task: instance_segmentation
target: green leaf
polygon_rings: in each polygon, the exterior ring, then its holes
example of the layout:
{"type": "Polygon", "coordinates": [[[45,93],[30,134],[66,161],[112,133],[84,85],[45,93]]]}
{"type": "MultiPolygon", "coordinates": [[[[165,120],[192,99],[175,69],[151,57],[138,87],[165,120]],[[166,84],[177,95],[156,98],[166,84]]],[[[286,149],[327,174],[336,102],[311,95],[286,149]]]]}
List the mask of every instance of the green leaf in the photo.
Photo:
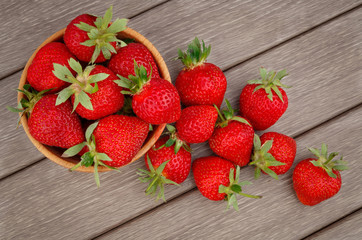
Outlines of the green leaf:
{"type": "Polygon", "coordinates": [[[327,147],[328,146],[324,143],[323,142],[321,149],[321,157],[322,155],[325,159],[329,158],[327,156],[327,150],[328,152],[327,147]]]}
{"type": "Polygon", "coordinates": [[[309,148],[307,149],[315,155],[315,156],[319,158],[321,156],[319,150],[315,148],[309,148]]]}
{"type": "Polygon", "coordinates": [[[111,54],[110,50],[107,49],[107,47],[103,46],[101,47],[101,51],[105,59],[110,59],[111,58],[111,54]]]}
{"type": "Polygon", "coordinates": [[[107,32],[112,33],[117,33],[122,31],[126,29],[127,27],[128,19],[123,18],[121,19],[116,19],[107,30],[107,32]]]}
{"type": "Polygon", "coordinates": [[[238,184],[241,186],[249,185],[253,184],[249,181],[243,181],[238,184]]]}
{"type": "Polygon", "coordinates": [[[263,171],[275,179],[278,180],[278,176],[274,171],[273,172],[270,168],[266,167],[262,169],[263,171]]]}
{"type": "Polygon", "coordinates": [[[266,69],[265,68],[261,68],[259,69],[260,75],[262,78],[262,80],[266,80],[267,78],[267,74],[268,74],[266,69]]]}
{"type": "Polygon", "coordinates": [[[343,165],[337,165],[333,166],[333,170],[334,169],[338,171],[342,171],[350,169],[347,167],[349,166],[343,165]]]}
{"type": "Polygon", "coordinates": [[[93,110],[92,102],[91,104],[90,98],[85,92],[81,91],[80,90],[78,97],[79,97],[79,101],[82,106],[89,110],[93,110]]]}
{"type": "Polygon", "coordinates": [[[7,109],[12,112],[23,112],[24,110],[25,109],[20,109],[9,106],[6,106],[7,109]]]}
{"type": "Polygon", "coordinates": [[[276,86],[272,86],[272,88],[277,95],[284,104],[284,102],[283,97],[278,87],[276,86]]]}
{"type": "Polygon", "coordinates": [[[267,140],[261,147],[260,151],[261,149],[261,153],[262,152],[265,154],[272,148],[273,140],[267,140]]]}
{"type": "Polygon", "coordinates": [[[231,186],[231,190],[236,193],[238,193],[242,191],[241,186],[236,184],[234,184],[231,186]]]}
{"type": "Polygon", "coordinates": [[[65,157],[65,158],[74,156],[78,154],[83,148],[87,144],[84,142],[81,143],[76,145],[66,150],[61,156],[61,157],[65,157]]]}
{"type": "Polygon", "coordinates": [[[328,175],[333,178],[337,178],[337,175],[332,172],[333,171],[329,169],[325,169],[328,175]]]}
{"type": "Polygon", "coordinates": [[[175,142],[176,140],[172,138],[169,138],[165,144],[166,147],[168,147],[172,146],[175,142]]]}
{"type": "Polygon", "coordinates": [[[340,153],[337,152],[331,152],[333,153],[329,154],[327,161],[330,161],[340,153]]]}
{"type": "Polygon", "coordinates": [[[261,141],[258,135],[254,133],[254,137],[253,141],[254,147],[257,151],[258,150],[261,148],[261,141]]]}
{"type": "Polygon", "coordinates": [[[101,29],[105,29],[107,28],[109,23],[111,22],[113,13],[113,6],[110,6],[105,13],[105,15],[103,16],[101,29]]]}
{"type": "Polygon", "coordinates": [[[84,31],[89,32],[93,29],[95,29],[95,27],[83,22],[78,23],[80,24],[75,24],[75,26],[84,31]]]}
{"type": "Polygon", "coordinates": [[[109,74],[103,73],[99,73],[97,74],[91,75],[89,81],[89,83],[96,83],[100,81],[104,80],[108,78],[109,74]]]}
{"type": "Polygon", "coordinates": [[[97,185],[97,187],[100,187],[100,182],[98,170],[98,162],[95,162],[94,167],[94,175],[95,181],[97,185]]]}
{"type": "Polygon", "coordinates": [[[69,83],[73,83],[67,77],[67,76],[71,76],[74,77],[70,70],[65,66],[55,63],[53,63],[53,66],[54,70],[52,71],[55,76],[59,79],[69,83]]]}
{"type": "Polygon", "coordinates": [[[149,131],[153,131],[153,127],[152,124],[149,124],[149,131]]]}
{"type": "MultiPolygon", "coordinates": [[[[114,81],[118,86],[128,89],[131,87],[130,81],[127,79],[122,77],[122,78],[118,80],[114,80],[114,81]]],[[[119,77],[121,77],[120,75],[119,77]]]]}
{"type": "Polygon", "coordinates": [[[68,62],[71,68],[79,75],[81,75],[83,71],[81,64],[79,62],[72,58],[70,58],[68,62]]]}
{"type": "Polygon", "coordinates": [[[166,127],[169,132],[175,132],[176,130],[176,128],[174,126],[167,124],[166,127]]]}
{"type": "Polygon", "coordinates": [[[61,104],[68,100],[70,96],[74,94],[74,89],[70,86],[64,89],[59,92],[56,100],[56,104],[55,104],[56,106],[61,104]]]}
{"type": "Polygon", "coordinates": [[[162,172],[165,168],[167,164],[167,163],[172,159],[168,160],[159,165],[159,166],[156,171],[157,174],[160,175],[161,175],[162,172]]]}
{"type": "Polygon", "coordinates": [[[97,46],[96,44],[95,49],[91,58],[91,63],[94,63],[98,57],[101,51],[101,49],[98,44],[97,46]]]}
{"type": "Polygon", "coordinates": [[[92,165],[94,161],[93,154],[92,156],[91,152],[87,152],[81,156],[82,165],[86,167],[88,167],[92,165]]]}
{"type": "Polygon", "coordinates": [[[230,119],[233,120],[238,121],[238,122],[246,124],[251,127],[252,127],[250,123],[245,119],[241,117],[235,116],[234,116],[230,119]]]}
{"type": "Polygon", "coordinates": [[[323,164],[319,161],[311,160],[313,161],[310,161],[314,166],[319,167],[323,167],[323,164]]]}
{"type": "Polygon", "coordinates": [[[98,121],[96,122],[91,124],[91,126],[90,124],[86,130],[85,135],[87,142],[90,142],[91,138],[91,136],[93,133],[99,122],[98,121]]]}
{"type": "Polygon", "coordinates": [[[91,47],[96,45],[96,40],[92,39],[88,40],[87,40],[79,44],[89,47],[91,47]]]}
{"type": "Polygon", "coordinates": [[[281,166],[285,165],[285,163],[275,160],[273,161],[268,161],[268,166],[281,166]]]}
{"type": "Polygon", "coordinates": [[[112,160],[107,154],[103,153],[97,153],[96,155],[99,160],[106,161],[112,161],[112,160]]]}
{"type": "Polygon", "coordinates": [[[258,167],[255,168],[254,178],[257,179],[260,177],[261,173],[261,169],[258,167]]]}
{"type": "Polygon", "coordinates": [[[275,78],[280,80],[284,77],[288,75],[286,71],[286,69],[280,71],[276,74],[275,78]]]}

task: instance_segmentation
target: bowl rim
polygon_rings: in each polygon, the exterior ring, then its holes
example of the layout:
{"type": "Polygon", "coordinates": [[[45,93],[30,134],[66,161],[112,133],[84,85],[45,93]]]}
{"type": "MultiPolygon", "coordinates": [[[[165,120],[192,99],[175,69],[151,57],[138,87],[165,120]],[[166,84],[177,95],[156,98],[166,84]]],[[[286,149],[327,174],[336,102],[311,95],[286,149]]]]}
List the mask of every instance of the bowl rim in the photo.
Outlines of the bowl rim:
{"type": "MultiPolygon", "coordinates": [[[[166,64],[160,53],[148,39],[136,31],[128,27],[123,31],[117,34],[119,38],[131,38],[147,47],[147,48],[151,53],[159,69],[160,74],[162,78],[170,82],[172,81],[166,64]]],[[[58,154],[56,152],[53,147],[47,146],[41,143],[32,137],[29,131],[27,118],[24,114],[20,120],[21,123],[26,134],[35,147],[47,158],[61,166],[69,169],[76,165],[78,161],[73,158],[63,158],[58,154]]],[[[27,73],[28,69],[37,53],[42,47],[51,42],[59,41],[63,38],[66,28],[63,28],[52,35],[39,45],[28,60],[23,71],[19,82],[18,89],[23,89],[24,84],[26,83],[27,73]]],[[[154,127],[153,131],[149,133],[145,143],[143,145],[139,151],[131,161],[127,164],[125,166],[139,159],[152,147],[161,135],[166,125],[167,124],[161,124],[154,127]]],[[[94,166],[87,167],[81,166],[73,171],[86,172],[94,172],[94,166]]],[[[111,171],[111,169],[103,166],[98,166],[98,172],[102,172],[111,171]]],[[[17,101],[18,102],[24,97],[24,93],[18,92],[17,101]]]]}

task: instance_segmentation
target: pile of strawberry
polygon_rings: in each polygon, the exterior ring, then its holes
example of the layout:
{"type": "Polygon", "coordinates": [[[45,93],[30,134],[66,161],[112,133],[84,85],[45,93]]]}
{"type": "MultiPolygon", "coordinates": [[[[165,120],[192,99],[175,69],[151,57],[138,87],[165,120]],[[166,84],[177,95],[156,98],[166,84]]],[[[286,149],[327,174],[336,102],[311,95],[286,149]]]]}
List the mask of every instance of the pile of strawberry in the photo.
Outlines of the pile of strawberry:
{"type": "MultiPolygon", "coordinates": [[[[185,66],[176,79],[175,85],[179,93],[183,107],[180,117],[173,126],[167,125],[168,133],[156,142],[155,146],[147,152],[145,160],[149,171],[139,170],[140,180],[144,182],[151,181],[146,194],[156,194],[158,187],[157,199],[164,198],[164,184],[180,184],[187,178],[191,169],[197,187],[203,196],[215,201],[224,200],[228,201],[227,208],[231,206],[238,210],[236,196],[240,195],[252,198],[260,198],[261,196],[250,195],[242,192],[242,186],[251,183],[248,181],[239,182],[240,168],[248,165],[255,166],[255,179],[259,178],[262,172],[278,180],[278,175],[284,174],[292,167],[296,154],[297,147],[294,139],[281,133],[275,132],[266,132],[259,137],[255,132],[267,129],[276,123],[286,110],[288,106],[288,97],[282,87],[287,87],[280,82],[287,74],[285,70],[268,72],[264,67],[260,69],[261,79],[250,80],[240,93],[240,115],[236,114],[229,101],[225,99],[226,109],[220,110],[228,82],[220,68],[206,61],[211,48],[195,38],[184,53],[180,49],[177,56],[185,66]],[[208,141],[209,147],[216,155],[195,159],[192,163],[190,144],[202,143],[208,141]]],[[[338,171],[346,170],[346,164],[342,159],[333,161],[334,157],[339,154],[334,152],[327,156],[327,147],[324,143],[320,152],[316,149],[310,149],[318,158],[302,160],[296,167],[293,176],[294,188],[299,199],[304,205],[314,205],[336,194],[341,186],[341,178],[338,171]]]]}
{"type": "MultiPolygon", "coordinates": [[[[103,17],[97,17],[87,14],[80,15],[71,21],[67,27],[62,42],[53,42],[46,45],[38,51],[28,69],[27,82],[23,89],[18,89],[27,97],[20,101],[18,107],[9,109],[27,114],[30,134],[38,141],[46,145],[65,149],[63,157],[80,156],[80,161],[71,170],[81,166],[94,166],[94,177],[99,187],[98,165],[116,169],[129,163],[144,144],[152,125],[167,124],[167,131],[145,155],[145,162],[148,170],[139,169],[140,181],[150,182],[145,194],[157,194],[157,199],[164,199],[164,184],[180,184],[186,180],[192,169],[195,182],[202,195],[212,200],[227,200],[230,207],[238,208],[236,196],[241,195],[253,198],[261,197],[242,193],[242,186],[251,183],[247,181],[239,182],[240,168],[249,165],[255,166],[255,179],[264,173],[276,179],[291,168],[296,154],[296,141],[290,137],[276,132],[267,132],[259,137],[254,131],[265,130],[276,123],[288,108],[288,98],[282,87],[287,87],[280,82],[287,75],[285,70],[278,72],[260,69],[261,79],[249,81],[240,94],[240,111],[238,115],[225,98],[226,109],[220,109],[227,87],[227,80],[220,68],[206,61],[211,49],[195,38],[185,52],[178,50],[178,57],[186,67],[179,73],[174,85],[161,77],[152,55],[145,46],[140,43],[118,39],[117,34],[126,29],[127,19],[117,19],[112,23],[112,6],[103,17]],[[192,161],[190,144],[196,144],[208,141],[210,148],[216,155],[199,158],[192,161]]],[[[293,176],[294,188],[298,197],[303,204],[314,205],[336,194],[341,186],[340,170],[346,169],[343,159],[332,161],[338,153],[327,154],[327,148],[324,143],[320,152],[316,149],[309,149],[319,158],[302,160],[296,167],[293,176]]]]}

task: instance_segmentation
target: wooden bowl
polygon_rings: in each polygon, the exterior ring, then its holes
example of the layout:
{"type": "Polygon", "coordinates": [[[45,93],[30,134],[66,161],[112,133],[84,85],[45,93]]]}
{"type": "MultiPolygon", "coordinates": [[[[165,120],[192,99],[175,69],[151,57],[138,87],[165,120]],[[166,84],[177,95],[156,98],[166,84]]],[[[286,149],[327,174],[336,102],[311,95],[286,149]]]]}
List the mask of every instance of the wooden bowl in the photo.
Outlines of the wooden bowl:
{"type": "MultiPolygon", "coordinates": [[[[38,150],[44,154],[47,158],[60,165],[66,168],[71,168],[80,161],[80,157],[62,158],[61,156],[65,149],[54,147],[44,145],[36,140],[30,135],[28,125],[27,118],[24,114],[20,121],[28,137],[38,150]]],[[[139,33],[128,27],[127,29],[119,33],[118,36],[121,39],[130,38],[146,46],[153,56],[158,67],[161,77],[171,82],[169,71],[162,57],[156,48],[152,44],[152,43],[139,33]]],[[[27,71],[32,62],[32,61],[39,49],[48,43],[53,42],[62,41],[65,31],[65,27],[51,36],[42,43],[36,50],[29,59],[23,71],[18,88],[22,90],[25,83],[26,85],[27,71]]],[[[140,150],[132,160],[131,162],[133,162],[145,154],[155,143],[162,133],[166,125],[165,123],[154,127],[154,131],[150,132],[144,144],[140,150]]],[[[75,170],[82,172],[94,172],[94,166],[88,167],[80,166],[75,170]]],[[[110,169],[103,166],[98,166],[98,171],[101,172],[110,171],[110,169]]],[[[18,92],[18,102],[24,97],[24,93],[18,92]]]]}

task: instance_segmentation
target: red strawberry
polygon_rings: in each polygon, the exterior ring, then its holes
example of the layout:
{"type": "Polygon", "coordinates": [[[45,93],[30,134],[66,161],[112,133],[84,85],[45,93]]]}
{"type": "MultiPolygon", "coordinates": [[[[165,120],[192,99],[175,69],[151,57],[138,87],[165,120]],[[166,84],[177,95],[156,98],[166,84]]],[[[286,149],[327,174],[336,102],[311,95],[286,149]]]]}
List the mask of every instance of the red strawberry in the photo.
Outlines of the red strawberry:
{"type": "Polygon", "coordinates": [[[294,161],[296,153],[296,143],[294,139],[286,135],[275,132],[268,132],[263,134],[260,138],[255,134],[254,141],[254,152],[252,157],[252,161],[249,165],[256,165],[255,174],[255,178],[259,178],[261,172],[268,174],[277,180],[279,175],[286,173],[291,167],[294,161]]]}
{"type": "Polygon", "coordinates": [[[214,106],[206,105],[200,105],[196,106],[190,106],[182,110],[180,119],[176,123],[175,127],[176,127],[179,138],[188,143],[201,143],[207,141],[211,136],[214,130],[215,125],[218,115],[217,111],[214,106]]]}
{"type": "Polygon", "coordinates": [[[274,71],[267,73],[266,68],[260,68],[260,74],[262,79],[248,81],[249,84],[244,87],[240,96],[240,111],[241,115],[250,121],[255,130],[264,130],[275,124],[280,117],[284,114],[288,106],[288,99],[286,93],[281,87],[287,87],[280,82],[281,79],[287,75],[285,69],[277,73],[274,71]]]}
{"type": "Polygon", "coordinates": [[[129,163],[141,148],[149,132],[149,124],[136,117],[117,115],[111,115],[100,120],[98,125],[93,134],[94,134],[96,142],[96,150],[106,154],[113,160],[105,163],[108,165],[114,167],[120,167],[129,163]]]}
{"type": "Polygon", "coordinates": [[[118,79],[114,73],[105,67],[100,65],[95,65],[87,66],[83,72],[81,64],[72,59],[69,61],[70,67],[77,72],[77,76],[75,77],[63,66],[54,64],[54,74],[59,78],[65,81],[72,83],[70,86],[62,90],[59,94],[56,104],[59,104],[65,101],[71,96],[73,107],[81,117],[91,120],[96,120],[114,113],[121,109],[124,103],[124,97],[121,92],[122,88],[117,85],[114,80],[118,79]]]}
{"type": "Polygon", "coordinates": [[[192,42],[188,47],[188,50],[184,53],[180,50],[178,51],[178,55],[185,67],[179,74],[176,80],[175,85],[180,95],[182,103],[187,106],[194,105],[216,105],[220,108],[227,86],[227,81],[221,69],[212,63],[206,63],[206,59],[210,53],[212,47],[210,46],[206,48],[204,41],[202,47],[197,37],[192,42]]]}
{"type": "Polygon", "coordinates": [[[150,73],[152,72],[152,78],[160,78],[157,66],[150,51],[141,43],[131,43],[126,46],[120,48],[114,56],[110,60],[108,66],[113,72],[123,77],[128,78],[129,75],[135,75],[134,64],[135,60],[139,66],[144,66],[147,72],[150,73]]]}
{"type": "Polygon", "coordinates": [[[209,145],[212,151],[218,155],[230,161],[239,166],[244,166],[248,164],[252,150],[253,144],[254,131],[252,127],[249,122],[245,119],[238,116],[234,116],[234,111],[231,106],[227,99],[226,101],[227,110],[223,110],[224,116],[219,112],[220,119],[216,126],[214,131],[212,135],[209,140],[209,145]]]}
{"type": "Polygon", "coordinates": [[[81,15],[72,20],[67,27],[64,36],[64,41],[66,45],[73,54],[77,56],[78,59],[82,61],[95,63],[103,62],[111,57],[111,55],[116,53],[116,46],[117,42],[124,43],[117,39],[117,33],[126,29],[127,19],[118,19],[111,23],[112,15],[112,6],[105,13],[104,17],[96,17],[92,15],[86,14],[81,15]]]}
{"type": "Polygon", "coordinates": [[[122,93],[133,95],[132,104],[133,111],[138,117],[147,122],[155,125],[174,122],[178,120],[181,114],[181,105],[178,93],[174,85],[165,79],[148,77],[146,69],[142,66],[139,67],[135,61],[135,76],[130,75],[128,79],[119,75],[120,79],[116,81],[116,84],[130,90],[128,91],[122,91],[122,93]]]}
{"type": "Polygon", "coordinates": [[[309,150],[318,157],[316,158],[308,158],[298,163],[293,172],[293,186],[299,200],[305,205],[313,206],[337,194],[341,187],[341,176],[339,172],[347,169],[346,162],[342,160],[342,157],[338,160],[331,161],[339,153],[334,152],[327,156],[327,145],[322,144],[321,152],[317,149],[311,148],[309,150]]]}
{"type": "Polygon", "coordinates": [[[70,101],[67,101],[59,105],[54,105],[58,96],[54,94],[50,94],[42,97],[36,102],[30,114],[28,121],[29,132],[36,140],[46,145],[64,148],[69,148],[84,141],[84,134],[79,117],[76,113],[72,113],[72,107],[70,101]]]}
{"type": "Polygon", "coordinates": [[[260,196],[255,196],[243,193],[241,186],[246,185],[251,183],[246,181],[239,183],[240,168],[241,167],[237,166],[235,174],[235,169],[234,165],[230,162],[224,159],[218,157],[210,156],[196,159],[192,165],[192,169],[194,177],[195,182],[197,187],[203,196],[211,200],[217,201],[224,200],[228,201],[227,209],[231,204],[238,211],[238,206],[236,198],[236,194],[248,197],[255,198],[260,198],[260,196]]]}
{"type": "MultiPolygon", "coordinates": [[[[113,81],[118,79],[116,75],[112,71],[105,67],[100,65],[96,65],[94,69],[90,72],[90,76],[92,76],[100,73],[104,73],[109,75],[107,78],[99,82],[98,83],[98,91],[92,94],[88,93],[86,94],[90,97],[90,101],[93,107],[93,110],[90,110],[81,105],[78,105],[75,111],[82,117],[91,120],[95,120],[115,113],[123,107],[124,101],[124,95],[121,93],[122,89],[113,81]]],[[[71,98],[73,105],[75,100],[75,95],[72,95],[71,98]]],[[[94,82],[90,85],[94,86],[94,82]]]]}
{"type": "Polygon", "coordinates": [[[75,72],[69,67],[68,60],[75,57],[67,48],[63,43],[57,42],[52,42],[47,44],[38,51],[28,69],[27,74],[27,80],[32,87],[38,91],[42,91],[48,89],[52,89],[51,92],[57,92],[68,85],[68,83],[60,80],[52,73],[53,69],[53,63],[63,65],[70,70],[74,74],[75,72]]]}
{"type": "Polygon", "coordinates": [[[173,142],[171,144],[175,142],[169,137],[163,137],[157,141],[153,147],[146,153],[145,159],[146,165],[149,171],[142,170],[140,169],[138,174],[142,177],[139,179],[143,182],[151,182],[146,191],[147,195],[151,194],[155,194],[158,187],[160,188],[159,195],[158,193],[157,199],[162,198],[165,202],[164,193],[164,184],[180,184],[185,181],[189,174],[191,166],[191,154],[189,151],[189,146],[182,147],[176,152],[176,145],[170,145],[169,142],[173,142]]]}

